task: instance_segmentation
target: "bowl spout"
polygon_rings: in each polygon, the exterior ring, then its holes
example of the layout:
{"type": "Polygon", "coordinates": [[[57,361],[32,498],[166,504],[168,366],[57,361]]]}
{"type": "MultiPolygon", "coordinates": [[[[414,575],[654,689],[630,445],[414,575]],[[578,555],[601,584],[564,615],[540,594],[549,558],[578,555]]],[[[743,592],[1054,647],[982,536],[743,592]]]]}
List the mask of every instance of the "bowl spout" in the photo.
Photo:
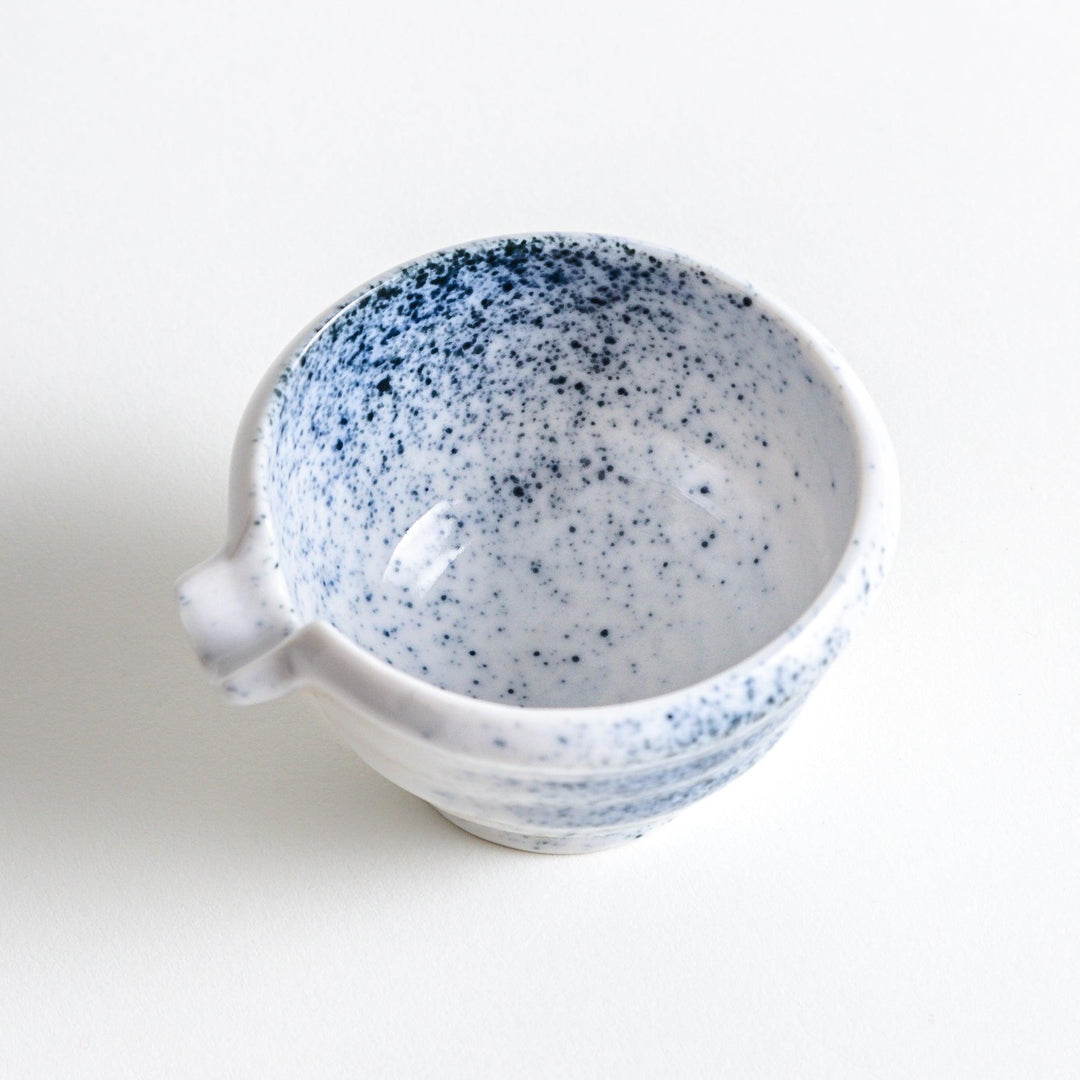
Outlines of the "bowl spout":
{"type": "Polygon", "coordinates": [[[280,696],[296,686],[299,676],[293,640],[297,624],[286,602],[275,601],[262,576],[244,559],[222,553],[191,569],[178,581],[176,589],[181,621],[210,680],[221,687],[237,703],[256,703],[280,696]]]}

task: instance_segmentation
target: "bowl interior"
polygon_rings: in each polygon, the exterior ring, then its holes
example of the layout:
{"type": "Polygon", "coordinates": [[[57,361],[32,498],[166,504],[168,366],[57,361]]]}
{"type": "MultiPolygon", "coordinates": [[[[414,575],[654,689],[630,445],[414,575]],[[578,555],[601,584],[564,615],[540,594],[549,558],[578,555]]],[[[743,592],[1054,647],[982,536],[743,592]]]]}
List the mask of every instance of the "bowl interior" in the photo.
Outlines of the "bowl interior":
{"type": "Polygon", "coordinates": [[[322,618],[386,662],[447,689],[481,698],[537,706],[583,706],[639,699],[691,684],[745,658],[784,630],[810,605],[840,560],[852,528],[859,479],[854,439],[826,364],[773,313],[724,279],[682,259],[604,238],[554,236],[474,244],[411,265],[380,281],[334,317],[280,377],[267,430],[267,495],[282,568],[301,620],[322,618]]]}

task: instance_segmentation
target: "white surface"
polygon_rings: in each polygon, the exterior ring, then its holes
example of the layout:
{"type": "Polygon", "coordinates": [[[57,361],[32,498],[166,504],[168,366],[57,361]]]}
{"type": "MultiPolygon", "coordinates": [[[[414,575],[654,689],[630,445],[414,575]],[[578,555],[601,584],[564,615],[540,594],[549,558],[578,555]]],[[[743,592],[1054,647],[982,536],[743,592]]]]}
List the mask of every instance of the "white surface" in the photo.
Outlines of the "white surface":
{"type": "Polygon", "coordinates": [[[1076,561],[1080,296],[1076,18],[1066,4],[1004,5],[619,5],[136,5],[23,5],[6,15],[0,42],[0,327],[0,1076],[1076,1076],[1080,972],[1080,743],[1074,685],[1080,626],[1076,561]],[[248,393],[286,340],[337,295],[404,258],[470,237],[535,228],[594,229],[651,239],[757,281],[817,324],[854,363],[892,428],[905,487],[905,525],[894,575],[868,625],[778,748],[749,774],[639,844],[597,856],[543,859],[475,842],[379,778],[324,736],[304,698],[239,712],[214,699],[178,630],[170,583],[222,538],[229,445],[248,393]]]}

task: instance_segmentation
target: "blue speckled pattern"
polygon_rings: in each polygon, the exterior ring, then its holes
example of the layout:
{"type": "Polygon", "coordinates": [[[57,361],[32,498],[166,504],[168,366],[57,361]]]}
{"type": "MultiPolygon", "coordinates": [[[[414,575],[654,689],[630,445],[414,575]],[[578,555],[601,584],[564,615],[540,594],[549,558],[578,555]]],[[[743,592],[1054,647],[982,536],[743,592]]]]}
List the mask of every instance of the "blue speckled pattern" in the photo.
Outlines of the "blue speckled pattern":
{"type": "Polygon", "coordinates": [[[689,685],[742,659],[783,630],[822,588],[851,530],[855,477],[849,441],[827,383],[814,380],[796,337],[740,292],[718,290],[705,272],[604,239],[541,238],[474,247],[407,267],[338,314],[281,377],[270,461],[270,511],[278,529],[284,569],[301,621],[322,617],[386,663],[461,694],[526,705],[579,706],[634,700],[689,685]]]}
{"type": "Polygon", "coordinates": [[[867,607],[887,568],[897,528],[897,485],[891,447],[864,389],[814,330],[760,293],[674,254],[603,236],[548,235],[481,241],[411,263],[358,290],[301,334],[255,397],[238,435],[227,551],[180,582],[181,614],[206,665],[237,700],[259,701],[297,685],[315,689],[337,734],[378,770],[478,835],[535,851],[588,851],[637,836],[750,767],[784,731],[867,607]]]}

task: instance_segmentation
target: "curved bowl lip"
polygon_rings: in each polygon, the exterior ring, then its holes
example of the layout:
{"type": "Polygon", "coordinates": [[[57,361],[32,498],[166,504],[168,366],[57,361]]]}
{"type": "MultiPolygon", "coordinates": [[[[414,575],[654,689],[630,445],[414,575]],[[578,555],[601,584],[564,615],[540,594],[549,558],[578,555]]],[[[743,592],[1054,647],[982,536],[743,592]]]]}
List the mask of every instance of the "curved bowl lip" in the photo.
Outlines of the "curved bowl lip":
{"type": "MultiPolygon", "coordinates": [[[[474,697],[443,688],[398,669],[357,644],[322,618],[297,623],[290,637],[306,627],[321,626],[323,644],[336,650],[338,661],[366,666],[416,704],[454,715],[455,722],[481,724],[577,722],[592,725],[622,720],[631,712],[671,710],[740,686],[840,623],[844,610],[865,591],[857,567],[873,553],[863,540],[881,539],[877,552],[886,571],[891,561],[899,522],[899,480],[893,447],[885,425],[865,388],[843,357],[812,324],[758,286],[667,247],[607,233],[555,230],[494,235],[438,249],[400,263],[361,284],[316,317],[281,352],[254,392],[237,432],[231,466],[228,551],[237,552],[252,521],[262,516],[274,545],[278,540],[261,481],[268,450],[263,430],[275,402],[274,390],[283,372],[299,360],[331,322],[372,291],[409,268],[433,259],[506,243],[539,240],[628,245],[641,254],[679,263],[705,274],[720,286],[752,296],[755,305],[792,331],[837,396],[851,432],[857,461],[859,485],[851,528],[841,556],[818,594],[788,627],[745,658],[698,681],[660,694],[604,704],[567,706],[517,705],[474,697]]],[[[279,570],[277,586],[291,598],[291,591],[279,570]]]]}

